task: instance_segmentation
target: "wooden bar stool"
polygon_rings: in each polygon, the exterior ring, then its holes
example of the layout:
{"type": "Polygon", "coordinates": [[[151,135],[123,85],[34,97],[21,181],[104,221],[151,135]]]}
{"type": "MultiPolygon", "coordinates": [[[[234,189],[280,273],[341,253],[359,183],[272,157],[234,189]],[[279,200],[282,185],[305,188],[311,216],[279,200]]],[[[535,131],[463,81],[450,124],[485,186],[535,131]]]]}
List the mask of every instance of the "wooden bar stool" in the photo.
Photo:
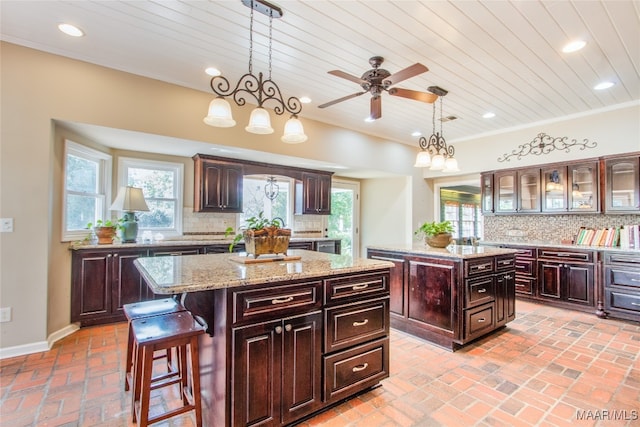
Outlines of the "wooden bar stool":
{"type": "MultiPolygon", "coordinates": [[[[163,299],[153,300],[128,304],[123,305],[123,310],[128,322],[128,336],[126,360],[125,381],[125,391],[130,390],[130,385],[134,382],[132,377],[133,355],[133,343],[134,339],[131,328],[131,322],[137,319],[171,313],[186,311],[185,307],[179,302],[171,298],[165,298],[163,299]]],[[[171,351],[168,350],[162,354],[157,356],[155,360],[167,357],[167,371],[172,373],[172,362],[171,351]]]]}
{"type": "Polygon", "coordinates": [[[133,422],[138,422],[140,426],[145,427],[149,425],[188,411],[195,410],[197,427],[202,426],[198,340],[198,336],[204,333],[204,329],[188,311],[174,313],[138,319],[131,322],[131,328],[134,340],[134,364],[132,402],[132,416],[133,422]],[[150,391],[167,386],[179,383],[182,406],[159,415],[149,418],[150,400],[150,391]],[[153,377],[153,369],[154,353],[159,350],[170,351],[173,347],[177,349],[178,360],[177,375],[162,375],[157,377],[153,377]],[[186,354],[190,355],[189,361],[186,354]]]}

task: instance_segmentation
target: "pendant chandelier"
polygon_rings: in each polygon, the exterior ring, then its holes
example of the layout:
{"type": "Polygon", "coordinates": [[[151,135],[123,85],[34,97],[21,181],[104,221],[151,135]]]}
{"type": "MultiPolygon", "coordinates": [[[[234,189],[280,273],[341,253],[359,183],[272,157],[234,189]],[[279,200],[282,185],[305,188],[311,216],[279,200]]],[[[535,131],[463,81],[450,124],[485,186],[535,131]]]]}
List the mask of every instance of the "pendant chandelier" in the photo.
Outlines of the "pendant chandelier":
{"type": "Polygon", "coordinates": [[[419,138],[419,145],[421,149],[416,158],[415,167],[429,167],[430,170],[440,170],[444,172],[455,172],[459,171],[458,164],[454,156],[455,150],[453,146],[447,144],[442,133],[442,120],[443,122],[442,109],[443,97],[449,92],[437,86],[432,86],[427,89],[440,97],[440,132],[436,133],[435,123],[436,107],[434,102],[433,106],[432,123],[433,131],[428,140],[424,137],[419,138]]]}
{"type": "Polygon", "coordinates": [[[208,114],[203,120],[206,124],[217,127],[232,127],[237,123],[233,120],[230,104],[224,97],[231,97],[238,106],[246,105],[248,97],[257,103],[257,107],[252,111],[248,125],[244,130],[256,134],[270,134],[275,131],[272,127],[269,113],[262,105],[267,102],[273,103],[273,111],[279,116],[286,112],[291,115],[284,128],[284,133],[280,140],[287,143],[300,143],[307,140],[302,124],[297,117],[303,106],[297,97],[290,97],[285,101],[278,86],[272,79],[272,26],[273,18],[280,18],[284,12],[277,6],[262,0],[242,0],[243,4],[251,9],[250,18],[250,26],[249,71],[232,87],[228,79],[222,76],[213,76],[210,83],[212,91],[218,96],[210,102],[208,114]],[[254,11],[257,11],[269,17],[269,47],[268,56],[269,62],[268,77],[265,81],[262,71],[256,77],[253,73],[253,33],[254,11]]]}

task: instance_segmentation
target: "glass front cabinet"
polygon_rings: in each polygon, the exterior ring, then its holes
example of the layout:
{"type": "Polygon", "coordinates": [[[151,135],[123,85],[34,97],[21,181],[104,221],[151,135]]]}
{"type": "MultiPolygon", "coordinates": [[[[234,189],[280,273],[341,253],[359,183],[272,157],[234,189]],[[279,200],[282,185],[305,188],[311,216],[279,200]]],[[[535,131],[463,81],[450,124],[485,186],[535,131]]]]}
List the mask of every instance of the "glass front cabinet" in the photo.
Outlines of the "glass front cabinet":
{"type": "Polygon", "coordinates": [[[598,161],[567,166],[553,167],[542,169],[542,212],[599,212],[599,196],[598,161]]]}
{"type": "Polygon", "coordinates": [[[606,179],[606,184],[605,211],[610,212],[628,212],[637,213],[640,209],[640,155],[626,157],[605,159],[606,179]]]}
{"type": "Polygon", "coordinates": [[[494,200],[493,173],[482,173],[481,176],[481,191],[482,205],[481,209],[483,214],[490,214],[494,213],[494,200]]]}
{"type": "Polygon", "coordinates": [[[521,213],[534,212],[540,212],[540,168],[504,171],[494,173],[494,183],[495,189],[494,208],[496,213],[510,213],[517,212],[521,213]]]}

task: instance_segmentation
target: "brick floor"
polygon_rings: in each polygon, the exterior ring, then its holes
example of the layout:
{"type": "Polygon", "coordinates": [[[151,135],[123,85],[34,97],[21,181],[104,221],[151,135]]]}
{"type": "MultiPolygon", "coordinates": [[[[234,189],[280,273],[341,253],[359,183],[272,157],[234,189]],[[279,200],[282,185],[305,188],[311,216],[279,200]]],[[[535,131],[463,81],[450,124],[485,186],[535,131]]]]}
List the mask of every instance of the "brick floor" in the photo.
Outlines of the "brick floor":
{"type": "MultiPolygon", "coordinates": [[[[454,427],[481,426],[640,426],[640,323],[596,318],[592,315],[517,301],[517,319],[505,328],[454,353],[443,350],[415,337],[391,330],[391,376],[374,389],[301,423],[300,427],[450,426],[454,427]]],[[[0,361],[0,423],[3,427],[38,426],[130,426],[130,394],[122,391],[127,331],[125,323],[85,328],[57,342],[50,351],[0,361]]],[[[174,404],[178,398],[177,389],[167,388],[152,393],[152,412],[174,404]]],[[[190,413],[156,424],[160,426],[194,426],[194,420],[190,413]]]]}

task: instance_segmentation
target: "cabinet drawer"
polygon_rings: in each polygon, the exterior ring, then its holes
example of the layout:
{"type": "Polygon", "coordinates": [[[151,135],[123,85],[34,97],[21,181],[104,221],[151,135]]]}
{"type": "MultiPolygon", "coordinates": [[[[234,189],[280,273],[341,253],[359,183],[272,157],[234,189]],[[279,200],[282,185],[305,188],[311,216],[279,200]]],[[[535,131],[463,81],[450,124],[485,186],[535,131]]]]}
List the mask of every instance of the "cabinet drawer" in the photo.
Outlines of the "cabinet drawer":
{"type": "Polygon", "coordinates": [[[234,323],[244,322],[249,320],[256,321],[262,321],[281,316],[302,309],[309,309],[317,307],[321,307],[321,293],[322,285],[321,281],[310,282],[288,285],[266,288],[238,291],[233,291],[233,319],[234,323]]]}
{"type": "Polygon", "coordinates": [[[493,276],[490,276],[467,280],[467,289],[466,296],[467,294],[466,308],[468,308],[494,301],[495,299],[495,280],[493,276]]]}
{"type": "Polygon", "coordinates": [[[620,263],[635,265],[640,268],[640,254],[615,253],[609,252],[605,252],[604,256],[605,264],[620,263]]]}
{"type": "Polygon", "coordinates": [[[515,268],[516,276],[533,276],[535,273],[534,260],[526,260],[516,259],[515,264],[515,268]]]}
{"type": "Polygon", "coordinates": [[[636,287],[640,288],[640,270],[623,269],[612,267],[605,267],[605,285],[615,285],[636,287]]]}
{"type": "Polygon", "coordinates": [[[619,309],[630,310],[638,314],[638,318],[636,320],[640,319],[640,293],[635,294],[629,293],[620,292],[616,290],[607,289],[605,292],[606,298],[606,304],[605,308],[608,309],[612,308],[615,309],[619,309]]]}
{"type": "Polygon", "coordinates": [[[324,357],[324,370],[325,374],[324,397],[325,402],[333,402],[349,396],[358,391],[374,385],[389,375],[389,342],[386,338],[324,357]]]}
{"type": "Polygon", "coordinates": [[[468,276],[491,273],[494,271],[494,267],[493,258],[488,259],[486,258],[481,258],[479,259],[474,259],[465,261],[465,270],[468,276]]]}
{"type": "Polygon", "coordinates": [[[536,249],[534,248],[512,248],[517,250],[516,257],[517,258],[535,258],[536,256],[536,249]]]}
{"type": "Polygon", "coordinates": [[[538,258],[544,258],[565,261],[574,261],[589,262],[593,262],[593,252],[577,252],[566,250],[567,251],[560,250],[546,249],[538,248],[538,258]]]}
{"type": "Polygon", "coordinates": [[[533,291],[535,288],[535,279],[521,278],[516,276],[515,283],[515,290],[517,294],[533,295],[533,291]]]}
{"type": "Polygon", "coordinates": [[[471,309],[465,311],[465,339],[473,339],[491,331],[495,328],[495,316],[494,303],[488,304],[471,309]]]}
{"type": "Polygon", "coordinates": [[[388,295],[389,291],[389,273],[384,273],[363,274],[335,279],[325,279],[325,285],[326,289],[325,294],[325,300],[326,304],[337,303],[341,303],[355,299],[388,295]]]}
{"type": "Polygon", "coordinates": [[[506,256],[496,257],[496,271],[500,271],[511,270],[514,268],[516,260],[515,261],[515,256],[511,255],[506,256]]]}
{"type": "Polygon", "coordinates": [[[387,336],[389,332],[389,324],[388,297],[370,302],[357,304],[352,304],[330,308],[325,311],[325,353],[328,353],[375,339],[387,336]]]}

